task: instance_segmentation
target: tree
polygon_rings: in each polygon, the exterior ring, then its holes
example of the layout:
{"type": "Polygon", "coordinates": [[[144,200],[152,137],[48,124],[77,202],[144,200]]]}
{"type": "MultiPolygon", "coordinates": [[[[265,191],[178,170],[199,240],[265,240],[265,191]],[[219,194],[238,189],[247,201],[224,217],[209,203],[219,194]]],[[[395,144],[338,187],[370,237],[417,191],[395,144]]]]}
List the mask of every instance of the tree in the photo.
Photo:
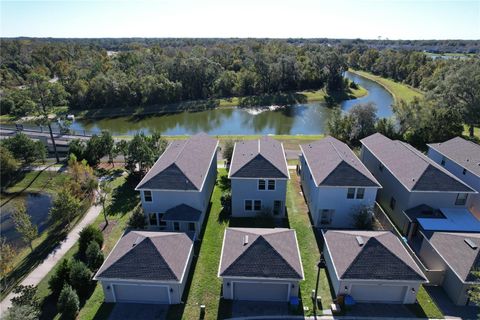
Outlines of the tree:
{"type": "Polygon", "coordinates": [[[73,194],[78,197],[83,197],[86,195],[92,197],[94,193],[98,186],[98,183],[92,168],[87,164],[85,160],[79,162],[74,154],[70,154],[68,165],[68,172],[74,183],[70,184],[70,188],[73,194]]]}
{"type": "Polygon", "coordinates": [[[84,258],[85,257],[87,248],[91,241],[95,241],[99,246],[101,248],[103,244],[103,240],[104,241],[102,232],[97,227],[93,225],[89,225],[82,229],[82,230],[79,234],[79,249],[78,249],[80,257],[84,258]]]}
{"type": "Polygon", "coordinates": [[[228,162],[226,163],[230,164],[233,154],[234,147],[235,143],[233,140],[226,140],[222,152],[222,153],[223,158],[228,162]]]}
{"type": "Polygon", "coordinates": [[[127,141],[123,140],[119,140],[115,145],[114,150],[114,154],[120,154],[123,156],[125,165],[127,164],[128,146],[129,145],[127,141]]]}
{"type": "Polygon", "coordinates": [[[478,282],[478,281],[480,278],[480,271],[476,270],[474,271],[472,271],[472,273],[477,281],[476,283],[472,285],[471,286],[468,292],[469,298],[475,305],[480,306],[480,282],[478,282]]]}
{"type": "Polygon", "coordinates": [[[0,275],[3,280],[3,284],[5,289],[7,286],[6,278],[8,274],[9,274],[13,267],[13,260],[15,257],[15,250],[7,243],[5,238],[1,237],[0,238],[0,275]]]}
{"type": "Polygon", "coordinates": [[[144,229],[146,225],[145,217],[142,208],[139,206],[137,206],[129,219],[128,224],[129,227],[135,229],[144,229]]]}
{"type": "Polygon", "coordinates": [[[76,158],[81,160],[85,158],[85,154],[86,146],[85,141],[80,139],[71,139],[68,145],[68,151],[70,155],[73,154],[77,157],[76,158]]]}
{"type": "Polygon", "coordinates": [[[11,299],[11,301],[13,305],[22,306],[29,305],[27,306],[39,307],[39,302],[37,296],[36,298],[37,291],[37,287],[33,285],[18,285],[13,289],[13,293],[16,295],[11,299]]]}
{"type": "Polygon", "coordinates": [[[372,207],[365,206],[361,206],[358,210],[353,216],[354,220],[354,224],[356,229],[365,230],[372,230],[373,226],[373,212],[374,212],[372,207]]]}
{"type": "Polygon", "coordinates": [[[377,122],[375,126],[375,130],[385,136],[391,139],[400,139],[399,135],[395,126],[395,123],[392,118],[382,118],[377,121],[377,122]]]}
{"type": "Polygon", "coordinates": [[[81,261],[77,260],[73,260],[71,266],[69,277],[69,282],[78,294],[79,298],[85,298],[88,292],[91,288],[91,283],[92,273],[85,264],[81,261]]]}
{"type": "Polygon", "coordinates": [[[348,141],[349,130],[350,126],[349,119],[343,115],[340,108],[333,109],[329,118],[327,122],[327,130],[328,134],[342,141],[348,141]]]}
{"type": "Polygon", "coordinates": [[[81,204],[79,200],[73,195],[69,189],[62,189],[56,196],[52,206],[49,213],[49,219],[55,224],[70,226],[72,221],[78,214],[81,204]]]}
{"type": "Polygon", "coordinates": [[[158,157],[162,154],[166,147],[167,143],[165,139],[163,139],[159,133],[155,132],[151,136],[147,136],[142,133],[138,133],[134,135],[134,137],[130,142],[128,148],[128,158],[127,156],[128,167],[133,170],[138,165],[140,172],[144,172],[154,164],[158,157]]]}
{"type": "Polygon", "coordinates": [[[98,203],[102,205],[102,210],[104,217],[105,223],[105,227],[108,226],[109,221],[108,223],[107,215],[108,217],[107,207],[106,205],[110,195],[112,191],[112,189],[110,185],[107,181],[103,181],[100,185],[100,189],[101,191],[98,195],[98,203]]]}
{"type": "Polygon", "coordinates": [[[54,296],[58,296],[66,284],[68,284],[70,280],[69,276],[71,268],[71,261],[68,259],[63,259],[60,263],[56,268],[51,278],[49,279],[48,284],[51,291],[54,296]]]}
{"type": "Polygon", "coordinates": [[[60,161],[58,154],[54,137],[51,125],[51,115],[55,114],[56,108],[66,105],[68,94],[60,83],[56,82],[49,82],[47,78],[38,74],[32,74],[29,79],[29,84],[30,98],[35,104],[35,114],[38,118],[40,124],[48,126],[51,140],[57,162],[60,161]]]}
{"type": "Polygon", "coordinates": [[[7,311],[2,318],[2,319],[7,320],[38,320],[40,316],[40,312],[39,308],[31,305],[11,305],[13,306],[9,307],[7,311]]]}
{"type": "Polygon", "coordinates": [[[10,151],[4,146],[0,144],[0,184],[3,190],[10,182],[18,168],[17,162],[10,151]]]}
{"type": "Polygon", "coordinates": [[[98,269],[102,264],[104,260],[104,256],[102,251],[101,251],[100,247],[96,241],[91,241],[88,246],[86,250],[86,258],[87,266],[93,271],[98,269]]]}
{"type": "Polygon", "coordinates": [[[376,113],[377,109],[374,104],[371,103],[367,104],[361,104],[353,106],[348,112],[352,125],[352,129],[350,135],[350,142],[357,142],[361,139],[374,133],[375,133],[375,126],[377,119],[376,113]]]}
{"type": "Polygon", "coordinates": [[[75,319],[76,316],[79,310],[79,298],[77,294],[71,286],[67,284],[65,284],[59,296],[57,306],[58,311],[61,313],[64,319],[75,319]]]}
{"type": "Polygon", "coordinates": [[[30,215],[27,212],[24,203],[18,203],[15,208],[15,209],[12,213],[11,217],[15,226],[15,229],[20,233],[22,237],[29,245],[32,252],[33,252],[33,240],[37,238],[38,234],[38,227],[32,223],[30,215]]]}
{"type": "Polygon", "coordinates": [[[26,134],[20,132],[13,136],[2,141],[3,146],[7,148],[11,153],[15,159],[22,160],[25,164],[29,164],[38,160],[45,161],[46,151],[45,147],[42,142],[33,140],[29,138],[26,134]]]}

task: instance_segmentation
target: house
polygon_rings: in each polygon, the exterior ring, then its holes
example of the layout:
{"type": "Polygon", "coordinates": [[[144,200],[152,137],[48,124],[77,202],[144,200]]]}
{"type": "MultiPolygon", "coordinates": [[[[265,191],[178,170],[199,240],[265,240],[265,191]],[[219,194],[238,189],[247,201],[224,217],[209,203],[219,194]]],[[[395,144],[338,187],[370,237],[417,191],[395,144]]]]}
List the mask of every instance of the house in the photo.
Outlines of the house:
{"type": "Polygon", "coordinates": [[[304,279],[304,275],[295,230],[280,228],[229,228],[225,230],[218,275],[223,280],[223,298],[233,300],[268,301],[288,301],[292,297],[298,297],[299,282],[304,279]]]}
{"type": "Polygon", "coordinates": [[[313,224],[318,227],[327,228],[351,228],[355,226],[355,215],[361,208],[374,206],[377,190],[382,187],[364,165],[346,144],[332,137],[327,137],[323,139],[300,146],[301,152],[299,159],[300,174],[302,188],[310,213],[313,224]]]}
{"type": "Polygon", "coordinates": [[[208,207],[215,183],[217,174],[217,155],[218,141],[202,133],[193,136],[186,140],[176,140],[170,143],[164,152],[137,186],[136,190],[140,191],[143,210],[150,230],[188,231],[198,233],[201,229],[205,214],[208,207]]]}
{"type": "Polygon", "coordinates": [[[94,279],[100,281],[104,292],[105,302],[164,304],[176,304],[180,303],[187,279],[193,255],[193,234],[169,232],[131,231],[121,237],[96,274],[94,279]]]}
{"type": "Polygon", "coordinates": [[[336,296],[346,294],[351,295],[356,302],[409,304],[415,303],[419,286],[427,281],[425,276],[397,237],[391,231],[361,231],[339,230],[323,230],[324,246],[323,252],[330,279],[336,296]]]}
{"type": "Polygon", "coordinates": [[[477,193],[467,185],[445,169],[408,144],[400,141],[394,141],[378,133],[376,133],[366,138],[362,139],[361,160],[380,183],[382,187],[377,194],[377,201],[387,213],[399,229],[406,235],[412,233],[414,226],[404,211],[424,204],[433,208],[468,208],[471,195],[477,193]]]}
{"type": "Polygon", "coordinates": [[[290,177],[282,143],[269,137],[263,137],[257,140],[240,141],[235,144],[228,176],[231,180],[232,210],[232,216],[244,217],[253,216],[263,213],[271,214],[275,217],[285,217],[285,206],[287,182],[290,177]]]}
{"type": "Polygon", "coordinates": [[[418,255],[422,261],[429,269],[444,270],[443,280],[441,284],[444,290],[451,299],[454,304],[463,306],[468,305],[473,305],[469,299],[468,294],[468,289],[474,284],[479,284],[480,281],[471,272],[480,269],[480,233],[464,233],[442,232],[434,232],[425,237],[423,241],[418,255]]]}
{"type": "MultiPolygon", "coordinates": [[[[468,141],[460,137],[457,137],[442,143],[429,144],[428,157],[442,166],[476,191],[480,193],[480,145],[470,141],[468,141]]],[[[471,201],[469,205],[469,210],[479,218],[480,218],[480,194],[470,195],[471,201]]]]}

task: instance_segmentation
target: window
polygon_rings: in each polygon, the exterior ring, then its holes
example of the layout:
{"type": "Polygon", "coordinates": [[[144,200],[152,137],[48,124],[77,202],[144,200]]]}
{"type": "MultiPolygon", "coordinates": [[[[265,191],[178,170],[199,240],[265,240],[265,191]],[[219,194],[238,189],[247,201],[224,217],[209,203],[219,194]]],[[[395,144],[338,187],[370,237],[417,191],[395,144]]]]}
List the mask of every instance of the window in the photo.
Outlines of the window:
{"type": "Polygon", "coordinates": [[[144,198],[145,202],[152,202],[152,196],[151,191],[145,191],[143,192],[144,194],[144,198]]]}
{"type": "Polygon", "coordinates": [[[355,195],[355,188],[348,188],[347,195],[347,199],[353,199],[355,195]]]}
{"type": "Polygon", "coordinates": [[[363,188],[358,188],[356,194],[356,199],[363,199],[364,197],[365,189],[363,188]]]}
{"type": "Polygon", "coordinates": [[[245,211],[252,211],[252,200],[245,200],[245,211]]]}
{"type": "Polygon", "coordinates": [[[266,181],[261,179],[259,180],[258,181],[258,190],[265,190],[266,188],[266,181]]]}
{"type": "Polygon", "coordinates": [[[179,222],[174,222],[173,227],[174,231],[179,231],[180,229],[180,227],[179,222]]]}
{"type": "Polygon", "coordinates": [[[157,214],[155,213],[150,213],[149,216],[149,224],[152,225],[157,226],[157,214]]]}
{"type": "Polygon", "coordinates": [[[276,200],[274,201],[273,210],[273,214],[275,215],[279,215],[281,213],[282,205],[282,201],[276,200]]]}
{"type": "Polygon", "coordinates": [[[383,168],[384,168],[382,164],[380,162],[378,166],[380,172],[383,172],[383,168]]]}
{"type": "Polygon", "coordinates": [[[395,209],[396,201],[394,197],[391,197],[390,202],[390,207],[393,211],[395,209]]]}
{"type": "Polygon", "coordinates": [[[158,215],[159,225],[162,226],[166,226],[167,224],[167,222],[163,220],[164,213],[163,215],[163,213],[159,213],[158,215]]]}
{"type": "Polygon", "coordinates": [[[196,230],[195,223],[191,222],[188,224],[188,230],[190,231],[194,231],[196,230]]]}
{"type": "Polygon", "coordinates": [[[331,224],[334,211],[334,210],[327,209],[323,209],[322,211],[321,209],[320,224],[323,225],[327,225],[331,224]]]}
{"type": "Polygon", "coordinates": [[[463,175],[465,175],[467,171],[465,168],[464,168],[462,172],[463,175]]]}
{"type": "Polygon", "coordinates": [[[443,166],[445,166],[446,159],[444,158],[446,157],[442,157],[441,164],[443,166]]]}
{"type": "Polygon", "coordinates": [[[275,180],[268,180],[268,190],[275,190],[275,180]]]}
{"type": "Polygon", "coordinates": [[[254,200],[254,211],[260,211],[261,209],[261,200],[254,200]]]}
{"type": "Polygon", "coordinates": [[[457,196],[455,203],[455,205],[465,205],[467,200],[468,194],[466,193],[459,193],[457,196]]]}

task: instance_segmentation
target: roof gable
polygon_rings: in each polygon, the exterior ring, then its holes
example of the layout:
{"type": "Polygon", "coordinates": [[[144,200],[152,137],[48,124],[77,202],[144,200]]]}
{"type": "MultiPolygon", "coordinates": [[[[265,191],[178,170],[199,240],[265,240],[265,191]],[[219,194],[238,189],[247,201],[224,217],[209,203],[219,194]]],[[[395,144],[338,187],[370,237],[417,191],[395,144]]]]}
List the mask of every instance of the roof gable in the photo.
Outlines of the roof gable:
{"type": "Polygon", "coordinates": [[[198,190],[197,188],[180,169],[174,162],[172,164],[136,188],[149,189],[176,190],[198,190]]]}
{"type": "Polygon", "coordinates": [[[247,163],[237,170],[231,177],[254,178],[285,178],[286,176],[276,167],[270,162],[261,155],[259,154],[252,159],[247,163]]]}
{"type": "Polygon", "coordinates": [[[167,210],[164,215],[163,214],[162,220],[167,221],[199,221],[202,212],[201,211],[183,203],[167,210]]]}
{"type": "Polygon", "coordinates": [[[371,179],[367,177],[349,164],[344,161],[341,161],[320,184],[322,186],[351,186],[374,187],[378,187],[379,185],[371,179]]]}
{"type": "Polygon", "coordinates": [[[473,191],[464,184],[460,182],[456,179],[451,176],[446,174],[433,165],[428,165],[428,166],[413,187],[412,190],[421,191],[428,191],[432,190],[439,191],[449,191],[453,189],[457,191],[464,191],[468,192],[473,191]]]}
{"type": "Polygon", "coordinates": [[[428,146],[443,155],[470,171],[479,177],[480,177],[480,145],[471,141],[466,140],[460,137],[456,137],[442,143],[438,143],[430,144],[428,146]]]}
{"type": "Polygon", "coordinates": [[[348,268],[340,277],[343,279],[365,279],[396,280],[423,280],[423,278],[415,271],[395,255],[375,238],[373,236],[364,244],[362,249],[348,268]]]}

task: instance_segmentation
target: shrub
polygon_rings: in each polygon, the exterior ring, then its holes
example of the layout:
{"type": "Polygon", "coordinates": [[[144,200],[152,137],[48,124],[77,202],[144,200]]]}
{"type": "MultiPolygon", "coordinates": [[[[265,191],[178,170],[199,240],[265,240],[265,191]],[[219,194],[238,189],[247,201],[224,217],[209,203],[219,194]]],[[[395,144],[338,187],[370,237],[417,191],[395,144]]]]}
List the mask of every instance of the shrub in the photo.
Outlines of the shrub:
{"type": "Polygon", "coordinates": [[[79,299],[77,294],[70,285],[66,284],[61,291],[58,301],[57,307],[59,312],[61,313],[64,319],[75,319],[76,314],[78,313],[79,307],[79,299]]]}
{"type": "Polygon", "coordinates": [[[128,222],[128,226],[131,228],[136,229],[144,229],[146,225],[145,217],[143,211],[141,207],[137,207],[132,214],[128,222]]]}
{"type": "Polygon", "coordinates": [[[373,209],[372,207],[362,206],[354,216],[354,224],[356,229],[365,230],[372,230],[373,226],[373,209]]]}
{"type": "Polygon", "coordinates": [[[23,285],[19,285],[12,290],[15,295],[11,300],[12,305],[21,306],[30,306],[38,308],[39,304],[38,302],[38,298],[36,296],[37,291],[37,287],[33,285],[29,285],[25,286],[23,285]]]}
{"type": "Polygon", "coordinates": [[[87,248],[91,241],[96,241],[100,248],[101,248],[103,244],[103,235],[101,231],[97,227],[93,225],[90,225],[86,227],[80,232],[79,245],[79,256],[84,260],[87,248]]]}
{"type": "Polygon", "coordinates": [[[69,278],[71,266],[71,261],[68,259],[64,259],[59,265],[56,269],[54,273],[48,282],[50,290],[51,290],[54,296],[58,296],[62,290],[64,286],[64,285],[69,283],[69,278]]]}
{"type": "Polygon", "coordinates": [[[89,291],[91,287],[91,283],[92,273],[88,268],[82,261],[78,260],[74,260],[72,263],[69,276],[71,285],[75,290],[81,298],[85,298],[89,291]]]}
{"type": "Polygon", "coordinates": [[[95,241],[91,241],[87,248],[86,252],[86,256],[87,266],[93,271],[98,269],[102,264],[104,260],[104,256],[97,242],[95,241]]]}
{"type": "Polygon", "coordinates": [[[7,320],[35,320],[39,319],[40,314],[40,310],[36,306],[30,305],[19,305],[13,304],[7,311],[2,319],[7,320]]]}

